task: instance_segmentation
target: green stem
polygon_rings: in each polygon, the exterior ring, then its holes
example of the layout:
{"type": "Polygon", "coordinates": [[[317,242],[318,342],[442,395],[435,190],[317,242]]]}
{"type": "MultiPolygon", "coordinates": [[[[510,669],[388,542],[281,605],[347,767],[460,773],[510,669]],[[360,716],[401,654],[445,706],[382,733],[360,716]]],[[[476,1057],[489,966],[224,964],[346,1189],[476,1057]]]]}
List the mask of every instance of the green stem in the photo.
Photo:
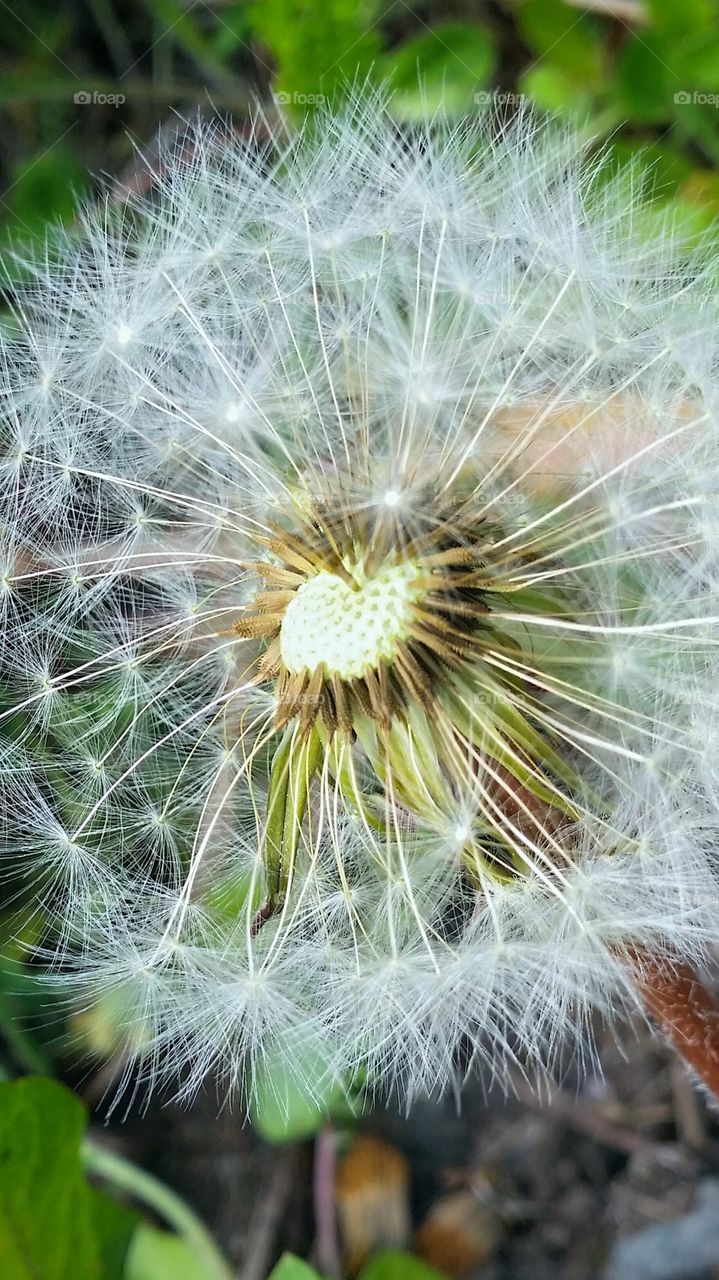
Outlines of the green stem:
{"type": "Polygon", "coordinates": [[[87,1139],[83,1144],[82,1152],[85,1169],[108,1183],[114,1189],[126,1192],[139,1202],[151,1209],[169,1225],[187,1243],[202,1266],[207,1280],[233,1280],[233,1272],[204,1224],[178,1195],[159,1180],[123,1157],[87,1139]]]}

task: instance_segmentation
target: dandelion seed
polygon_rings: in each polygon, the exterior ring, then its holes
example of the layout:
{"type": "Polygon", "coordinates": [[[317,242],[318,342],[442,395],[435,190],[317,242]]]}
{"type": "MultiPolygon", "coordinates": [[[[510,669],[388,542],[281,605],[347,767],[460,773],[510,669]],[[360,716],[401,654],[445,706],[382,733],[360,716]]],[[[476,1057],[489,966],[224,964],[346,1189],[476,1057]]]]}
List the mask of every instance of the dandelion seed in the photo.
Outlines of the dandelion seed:
{"type": "Polygon", "coordinates": [[[245,138],[205,126],[187,131],[159,165],[152,200],[85,216],[84,229],[35,266],[3,350],[3,684],[7,873],[30,883],[49,924],[45,950],[86,1009],[110,998],[147,1077],[190,1093],[210,1071],[250,1094],[263,1063],[302,1054],[348,1086],[357,1075],[408,1100],[482,1062],[505,1084],[515,1061],[552,1070],[568,1036],[586,1043],[593,1009],[612,1016],[639,999],[669,1026],[672,974],[687,993],[687,966],[707,960],[717,921],[717,778],[706,745],[718,719],[717,551],[710,495],[718,490],[716,307],[711,260],[664,231],[655,242],[639,238],[625,191],[571,133],[534,123],[418,126],[399,136],[378,98],[364,95],[288,138],[263,121],[245,138]]]}

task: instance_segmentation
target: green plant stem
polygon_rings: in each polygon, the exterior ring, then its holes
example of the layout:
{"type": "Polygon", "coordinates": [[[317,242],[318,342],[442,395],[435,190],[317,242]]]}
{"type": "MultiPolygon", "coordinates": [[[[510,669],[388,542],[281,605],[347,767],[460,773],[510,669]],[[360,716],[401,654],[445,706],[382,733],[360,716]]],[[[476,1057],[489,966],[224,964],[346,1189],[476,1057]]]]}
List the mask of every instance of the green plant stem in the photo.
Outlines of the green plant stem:
{"type": "Polygon", "coordinates": [[[203,1267],[207,1280],[234,1280],[233,1272],[207,1229],[198,1217],[178,1195],[159,1180],[123,1157],[87,1139],[82,1146],[83,1163],[87,1172],[105,1181],[114,1189],[126,1192],[134,1199],[157,1213],[189,1246],[203,1267]]]}

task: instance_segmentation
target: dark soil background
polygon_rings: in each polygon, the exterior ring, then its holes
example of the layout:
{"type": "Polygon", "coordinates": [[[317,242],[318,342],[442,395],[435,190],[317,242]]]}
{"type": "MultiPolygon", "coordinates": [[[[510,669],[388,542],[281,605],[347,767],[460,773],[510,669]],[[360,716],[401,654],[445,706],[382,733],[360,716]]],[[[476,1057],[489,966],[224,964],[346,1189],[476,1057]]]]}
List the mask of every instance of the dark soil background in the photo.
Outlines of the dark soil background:
{"type": "Polygon", "coordinates": [[[418,1103],[406,1117],[390,1105],[376,1108],[350,1130],[324,1130],[315,1141],[279,1147],[263,1143],[240,1115],[207,1093],[189,1109],[158,1105],[96,1132],[99,1137],[167,1181],[198,1209],[244,1280],[262,1280],[285,1248],[310,1259],[331,1275],[351,1275],[366,1256],[383,1247],[410,1247],[447,1275],[490,1280],[680,1280],[684,1277],[719,1277],[719,1117],[707,1105],[671,1049],[665,1049],[641,1021],[598,1035],[598,1072],[582,1079],[569,1069],[562,1086],[538,1094],[517,1080],[517,1096],[484,1095],[480,1080],[468,1084],[460,1100],[418,1103]],[[335,1245],[322,1225],[334,1218],[339,1226],[335,1245]]]}

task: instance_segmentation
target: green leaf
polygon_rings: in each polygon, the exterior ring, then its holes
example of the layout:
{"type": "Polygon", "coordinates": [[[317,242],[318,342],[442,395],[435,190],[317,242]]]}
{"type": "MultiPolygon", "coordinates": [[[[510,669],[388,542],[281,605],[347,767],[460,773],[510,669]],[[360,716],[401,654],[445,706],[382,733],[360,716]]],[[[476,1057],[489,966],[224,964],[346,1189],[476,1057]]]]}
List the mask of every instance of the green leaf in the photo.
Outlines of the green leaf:
{"type": "Polygon", "coordinates": [[[52,1021],[52,1032],[57,1033],[57,1020],[49,1019],[48,1002],[48,991],[25,965],[21,951],[3,944],[1,953],[0,976],[0,1032],[8,1047],[17,1066],[28,1072],[50,1072],[51,1060],[42,1043],[42,1038],[32,1034],[27,1025],[31,1023],[41,1028],[47,1035],[48,1021],[52,1021]]]}
{"type": "Polygon", "coordinates": [[[100,1261],[100,1274],[103,1280],[126,1280],[125,1265],[133,1234],[138,1228],[139,1219],[138,1214],[126,1206],[119,1204],[103,1191],[90,1186],[90,1198],[93,1224],[97,1239],[100,1261]]]}
{"type": "Polygon", "coordinates": [[[715,167],[719,167],[719,112],[716,105],[702,102],[700,94],[690,93],[685,90],[674,99],[675,123],[674,141],[694,150],[699,146],[715,167]]]}
{"type": "Polygon", "coordinates": [[[673,217],[677,235],[683,236],[689,245],[695,240],[704,236],[707,232],[712,231],[719,237],[719,208],[706,204],[699,203],[692,199],[681,196],[668,203],[666,207],[673,217]]]}
{"type": "Polygon", "coordinates": [[[321,1280],[319,1274],[305,1262],[291,1254],[285,1253],[270,1274],[267,1280],[321,1280]]]}
{"type": "Polygon", "coordinates": [[[380,49],[379,37],[375,28],[379,0],[325,0],[319,5],[316,0],[255,0],[248,6],[248,14],[255,36],[266,46],[275,62],[277,99],[283,106],[301,113],[347,81],[360,80],[370,72],[380,49]]]}
{"type": "Polygon", "coordinates": [[[671,118],[674,110],[674,95],[683,89],[668,59],[667,51],[661,37],[646,31],[641,37],[632,36],[625,45],[617,65],[617,89],[620,103],[625,113],[635,121],[644,122],[662,121],[671,118]]]}
{"type": "Polygon", "coordinates": [[[591,95],[577,86],[576,82],[560,69],[545,63],[540,63],[529,68],[520,79],[519,86],[521,92],[535,102],[539,108],[545,111],[585,112],[591,100],[591,95]]]}
{"type": "Polygon", "coordinates": [[[78,199],[87,188],[87,173],[71,150],[58,144],[25,160],[16,167],[7,191],[3,212],[9,212],[0,229],[0,266],[10,280],[18,281],[24,278],[25,268],[14,258],[17,246],[32,244],[35,238],[43,235],[47,227],[72,218],[76,211],[78,199]]]}
{"type": "Polygon", "coordinates": [[[535,57],[546,59],[548,65],[558,68],[585,89],[602,87],[604,67],[603,27],[560,0],[526,0],[516,8],[516,21],[523,38],[535,57]]]}
{"type": "Polygon", "coordinates": [[[665,234],[668,218],[674,234],[679,242],[685,244],[688,251],[715,223],[715,216],[711,210],[680,197],[676,197],[661,205],[653,204],[638,206],[634,220],[634,228],[638,237],[647,244],[654,243],[665,234]]]}
{"type": "Polygon", "coordinates": [[[719,91],[719,33],[703,31],[698,31],[690,41],[685,41],[680,47],[675,68],[682,81],[682,88],[705,93],[710,100],[707,104],[715,108],[719,91]]]}
{"type": "Polygon", "coordinates": [[[177,1236],[152,1228],[147,1230],[144,1222],[137,1228],[130,1247],[127,1265],[131,1275],[161,1279],[166,1275],[176,1276],[183,1280],[232,1280],[232,1273],[227,1262],[202,1222],[174,1191],[147,1172],[119,1155],[88,1140],[83,1145],[83,1160],[87,1171],[104,1180],[116,1193],[127,1194],[160,1216],[176,1230],[177,1236]]]}
{"type": "Polygon", "coordinates": [[[394,1251],[385,1251],[372,1258],[361,1271],[359,1280],[445,1280],[442,1274],[415,1256],[404,1252],[394,1251]]]}
{"type": "Polygon", "coordinates": [[[24,161],[15,171],[7,202],[14,216],[11,226],[20,239],[42,230],[44,224],[72,217],[77,207],[78,194],[87,186],[87,173],[69,148],[58,145],[24,161]]]}
{"type": "Polygon", "coordinates": [[[711,30],[716,19],[715,0],[644,0],[644,5],[650,17],[650,26],[652,30],[675,38],[686,33],[698,32],[704,35],[711,30]]]}
{"type": "Polygon", "coordinates": [[[625,171],[630,175],[632,190],[646,199],[665,201],[675,194],[680,185],[690,176],[693,170],[692,164],[679,149],[656,143],[638,145],[634,142],[622,139],[609,142],[607,146],[608,161],[604,176],[615,177],[625,171]]]}
{"type": "Polygon", "coordinates": [[[0,1274],[4,1280],[99,1280],[99,1250],[93,1223],[93,1205],[89,1188],[83,1176],[80,1159],[80,1145],[86,1122],[85,1108],[66,1088],[50,1080],[32,1077],[0,1085],[0,1274]]]}
{"type": "Polygon", "coordinates": [[[680,193],[681,197],[689,202],[700,206],[708,210],[715,217],[719,215],[719,173],[712,170],[691,170],[682,185],[680,193]]]}
{"type": "Polygon", "coordinates": [[[224,59],[233,54],[236,50],[250,35],[246,3],[236,1],[222,7],[220,23],[213,37],[212,43],[215,54],[224,59]]]}
{"type": "Polygon", "coordinates": [[[435,112],[440,107],[451,113],[466,110],[471,104],[473,91],[487,83],[495,62],[494,42],[491,33],[482,27],[459,23],[444,23],[410,40],[386,56],[381,67],[383,74],[393,88],[392,111],[403,119],[416,119],[435,112]]]}
{"type": "Polygon", "coordinates": [[[263,897],[263,888],[251,871],[240,871],[236,870],[225,876],[219,876],[213,884],[209,886],[207,892],[203,898],[203,910],[218,923],[226,927],[232,925],[248,910],[254,915],[262,905],[263,897]]]}
{"type": "Polygon", "coordinates": [[[305,1054],[304,1058],[296,1051],[293,1056],[293,1071],[289,1069],[285,1052],[278,1052],[267,1056],[256,1072],[256,1085],[251,1106],[251,1118],[259,1133],[266,1141],[277,1143],[298,1141],[312,1136],[331,1119],[337,1123],[344,1123],[361,1112],[361,1100],[351,1098],[339,1084],[325,1078],[326,1066],[318,1055],[305,1054]]]}
{"type": "Polygon", "coordinates": [[[207,1271],[203,1263],[184,1240],[174,1234],[142,1222],[134,1233],[127,1258],[123,1280],[193,1280],[207,1280],[207,1271]]]}

